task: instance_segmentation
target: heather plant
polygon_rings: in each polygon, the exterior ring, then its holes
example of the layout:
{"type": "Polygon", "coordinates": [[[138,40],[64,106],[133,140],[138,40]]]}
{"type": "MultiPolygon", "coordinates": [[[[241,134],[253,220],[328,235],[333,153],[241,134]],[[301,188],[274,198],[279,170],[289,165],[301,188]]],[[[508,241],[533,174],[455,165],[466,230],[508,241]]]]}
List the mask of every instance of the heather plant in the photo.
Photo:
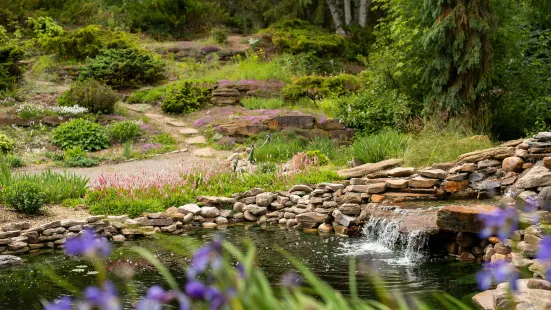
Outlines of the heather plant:
{"type": "Polygon", "coordinates": [[[66,107],[79,106],[87,109],[91,113],[101,113],[106,114],[113,113],[115,104],[119,99],[119,95],[107,85],[98,81],[91,79],[88,80],[78,81],[71,86],[71,88],[58,98],[59,105],[66,107]]]}
{"type": "Polygon", "coordinates": [[[65,123],[54,129],[52,139],[53,143],[64,150],[79,147],[86,151],[96,151],[107,148],[109,145],[109,139],[106,130],[101,125],[84,119],[74,119],[66,123],[65,123]]]}
{"type": "Polygon", "coordinates": [[[125,121],[121,122],[118,122],[111,125],[107,128],[111,141],[115,141],[120,143],[124,143],[128,141],[131,141],[137,138],[141,133],[141,129],[139,125],[134,122],[130,121],[125,121]]]}
{"type": "Polygon", "coordinates": [[[37,184],[33,182],[22,180],[13,181],[2,189],[2,201],[10,207],[18,211],[28,214],[36,214],[44,204],[46,200],[46,195],[43,189],[37,184]]]}
{"type": "Polygon", "coordinates": [[[126,87],[137,87],[144,84],[149,84],[157,82],[164,78],[165,63],[161,60],[145,52],[131,48],[126,48],[122,49],[111,49],[103,50],[94,58],[88,58],[86,62],[86,66],[82,68],[79,80],[94,79],[103,82],[115,88],[126,87]]]}

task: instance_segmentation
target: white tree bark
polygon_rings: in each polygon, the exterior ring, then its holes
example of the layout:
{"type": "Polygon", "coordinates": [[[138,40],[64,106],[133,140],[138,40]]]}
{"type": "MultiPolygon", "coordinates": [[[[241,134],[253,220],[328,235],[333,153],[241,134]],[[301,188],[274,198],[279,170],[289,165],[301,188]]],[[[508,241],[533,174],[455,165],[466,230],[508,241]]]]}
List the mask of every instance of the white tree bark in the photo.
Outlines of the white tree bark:
{"type": "Polygon", "coordinates": [[[351,0],[344,0],[344,7],[345,19],[345,23],[346,25],[350,25],[352,21],[351,6],[351,0]]]}
{"type": "Polygon", "coordinates": [[[334,24],[336,31],[337,34],[345,35],[346,34],[343,28],[342,27],[342,19],[340,11],[338,6],[336,0],[327,0],[327,3],[331,14],[333,19],[334,24]]]}
{"type": "Polygon", "coordinates": [[[369,12],[369,8],[371,5],[371,0],[360,0],[359,17],[359,23],[360,27],[365,28],[367,19],[369,12]]]}

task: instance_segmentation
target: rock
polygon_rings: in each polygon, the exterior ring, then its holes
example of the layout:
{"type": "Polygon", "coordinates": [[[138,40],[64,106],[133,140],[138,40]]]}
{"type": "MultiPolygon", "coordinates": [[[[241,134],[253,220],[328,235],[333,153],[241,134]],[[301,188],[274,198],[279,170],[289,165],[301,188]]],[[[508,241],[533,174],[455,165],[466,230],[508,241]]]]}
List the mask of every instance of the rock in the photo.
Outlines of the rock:
{"type": "Polygon", "coordinates": [[[517,253],[513,252],[511,253],[512,261],[513,265],[517,268],[524,268],[528,267],[533,263],[532,260],[525,258],[521,255],[517,253]]]}
{"type": "Polygon", "coordinates": [[[529,204],[531,205],[532,204],[537,203],[538,194],[536,192],[528,190],[529,191],[524,191],[519,194],[516,198],[516,202],[517,202],[519,207],[523,208],[529,204]]]}
{"type": "Polygon", "coordinates": [[[146,217],[150,219],[166,219],[170,218],[169,214],[162,212],[158,212],[156,213],[150,213],[146,214],[146,217]]]}
{"type": "Polygon", "coordinates": [[[0,266],[16,264],[19,264],[23,262],[23,260],[19,257],[11,255],[0,255],[0,266]]]}
{"type": "Polygon", "coordinates": [[[409,168],[397,167],[386,171],[386,175],[390,176],[391,177],[407,177],[412,175],[416,172],[415,168],[407,167],[409,168]]]}
{"type": "Polygon", "coordinates": [[[6,232],[11,231],[19,231],[29,229],[31,225],[30,224],[29,222],[18,222],[16,223],[12,223],[6,224],[2,226],[2,231],[6,232]]]}
{"type": "Polygon", "coordinates": [[[204,147],[206,148],[202,148],[193,150],[192,154],[195,156],[200,157],[214,157],[216,153],[216,151],[211,147],[204,147]]]}
{"type": "Polygon", "coordinates": [[[516,149],[515,154],[516,157],[524,158],[522,159],[528,158],[528,151],[524,149],[516,149]]]}
{"type": "Polygon", "coordinates": [[[332,225],[324,223],[320,225],[319,224],[318,229],[320,232],[329,233],[333,231],[333,229],[332,225]]]}
{"type": "Polygon", "coordinates": [[[475,171],[476,169],[476,165],[473,163],[466,163],[461,165],[460,165],[453,168],[450,171],[451,174],[462,173],[471,173],[475,171]]]}
{"type": "Polygon", "coordinates": [[[479,233],[481,229],[481,223],[478,218],[479,214],[494,212],[496,207],[492,206],[482,205],[480,206],[446,206],[439,210],[437,214],[437,225],[440,229],[449,231],[479,233]]]}
{"type": "Polygon", "coordinates": [[[140,218],[135,220],[142,226],[169,226],[173,224],[173,220],[171,218],[161,219],[154,219],[140,218]]]}
{"type": "Polygon", "coordinates": [[[120,234],[118,235],[113,236],[112,240],[117,243],[121,243],[125,241],[126,241],[126,237],[124,235],[120,234]]]}
{"type": "Polygon", "coordinates": [[[414,188],[431,188],[438,185],[439,181],[438,179],[431,179],[419,176],[409,180],[409,187],[414,188]]]}
{"type": "Polygon", "coordinates": [[[285,128],[290,128],[311,129],[314,127],[315,119],[313,116],[305,115],[284,115],[280,116],[277,116],[270,119],[267,122],[268,127],[273,130],[279,130],[285,128]]]}
{"type": "Polygon", "coordinates": [[[463,252],[464,253],[459,254],[458,259],[460,261],[475,261],[476,259],[476,257],[471,253],[467,251],[463,252]]]}
{"type": "Polygon", "coordinates": [[[493,248],[495,252],[495,253],[503,255],[507,255],[507,254],[511,253],[511,248],[507,246],[500,242],[501,243],[496,243],[493,248]]]}
{"type": "Polygon", "coordinates": [[[362,197],[361,199],[361,194],[357,193],[349,192],[348,191],[345,195],[338,197],[338,202],[343,203],[361,203],[362,197]]]}
{"type": "Polygon", "coordinates": [[[546,157],[543,159],[543,163],[544,167],[548,168],[546,169],[551,169],[551,157],[546,157]]]}
{"type": "Polygon", "coordinates": [[[538,195],[538,200],[545,206],[543,207],[549,208],[551,205],[551,186],[546,186],[548,187],[545,187],[540,191],[538,195]]]}
{"type": "Polygon", "coordinates": [[[469,187],[469,183],[468,179],[463,181],[446,181],[443,183],[443,187],[446,192],[453,193],[461,191],[466,189],[469,187]]]}
{"type": "Polygon", "coordinates": [[[256,205],[248,205],[247,208],[247,212],[249,212],[258,217],[259,216],[265,215],[267,212],[267,207],[264,207],[256,205]]]}
{"type": "Polygon", "coordinates": [[[376,163],[369,163],[365,164],[352,168],[341,170],[337,172],[339,176],[347,178],[361,177],[368,174],[387,169],[392,168],[399,165],[403,163],[403,159],[391,159],[383,161],[376,163]]]}
{"type": "Polygon", "coordinates": [[[281,225],[285,225],[288,220],[289,219],[283,218],[282,218],[278,220],[278,224],[281,225]]]}
{"type": "Polygon", "coordinates": [[[196,129],[192,128],[183,128],[179,130],[180,134],[185,135],[195,135],[199,133],[200,132],[196,129]]]}
{"type": "Polygon", "coordinates": [[[358,216],[361,212],[361,207],[359,204],[345,203],[338,207],[338,210],[342,212],[343,214],[347,215],[358,216]]]}
{"type": "MultiPolygon", "coordinates": [[[[127,215],[121,215],[119,216],[107,216],[107,219],[111,222],[120,222],[122,223],[129,219],[129,216],[127,215]]],[[[86,224],[81,222],[83,221],[72,221],[72,224],[74,224],[69,226],[79,225],[83,225],[86,224]]],[[[62,222],[62,226],[65,227],[70,227],[68,226],[63,225],[63,220],[62,222]]],[[[176,208],[173,209],[177,212],[178,212],[178,209],[176,208]]],[[[168,208],[171,209],[173,208],[168,208]]]]}
{"type": "Polygon", "coordinates": [[[387,188],[396,189],[403,189],[408,187],[409,183],[409,181],[404,179],[390,179],[385,181],[386,185],[387,188]]]}
{"type": "Polygon", "coordinates": [[[248,137],[255,136],[264,131],[268,131],[268,126],[261,124],[245,124],[240,123],[236,124],[221,125],[216,128],[218,132],[230,136],[246,136],[248,137]]]}
{"type": "Polygon", "coordinates": [[[509,171],[517,172],[521,172],[523,171],[523,167],[524,161],[523,159],[519,157],[514,156],[512,157],[508,157],[503,160],[502,164],[502,168],[504,172],[511,172],[509,171]]]}
{"type": "Polygon", "coordinates": [[[531,169],[528,173],[518,179],[515,185],[517,188],[524,189],[549,186],[551,185],[551,171],[543,166],[536,166],[531,169]]]}
{"type": "Polygon", "coordinates": [[[551,132],[540,132],[534,136],[534,140],[535,139],[539,141],[544,142],[551,141],[551,132]]]}
{"type": "Polygon", "coordinates": [[[204,222],[203,224],[202,222],[202,227],[205,228],[209,229],[216,228],[218,225],[216,223],[210,222],[204,222]]]}
{"type": "Polygon", "coordinates": [[[291,193],[299,191],[301,191],[309,193],[313,191],[314,190],[310,187],[306,185],[295,185],[288,191],[291,193]]]}
{"type": "MultiPolygon", "coordinates": [[[[101,220],[106,219],[106,216],[104,215],[97,215],[95,216],[91,216],[86,218],[86,222],[90,224],[93,223],[95,223],[101,220]]],[[[56,227],[61,226],[61,222],[60,221],[58,226],[56,227]]]]}
{"type": "Polygon", "coordinates": [[[386,183],[373,183],[375,184],[371,184],[367,185],[368,189],[367,188],[367,193],[371,194],[375,194],[382,193],[386,191],[386,183]]]}
{"type": "Polygon", "coordinates": [[[524,241],[522,241],[517,244],[517,247],[520,251],[520,255],[521,253],[524,257],[531,258],[535,258],[538,251],[538,245],[531,244],[524,241]]]}
{"type": "Polygon", "coordinates": [[[193,213],[189,213],[185,215],[182,221],[182,222],[184,225],[188,224],[192,222],[194,218],[194,214],[193,213]]]}
{"type": "Polygon", "coordinates": [[[207,205],[226,206],[235,204],[238,201],[234,198],[221,197],[211,196],[199,196],[196,198],[199,203],[202,203],[207,205]]]}
{"type": "Polygon", "coordinates": [[[276,195],[272,193],[268,192],[266,192],[264,193],[258,194],[256,197],[256,203],[258,206],[265,207],[269,206],[276,198],[276,195]]]}
{"type": "Polygon", "coordinates": [[[474,172],[469,176],[468,180],[473,183],[481,181],[487,178],[488,176],[486,174],[478,172],[474,172]]]}
{"type": "Polygon", "coordinates": [[[458,173],[460,174],[450,175],[446,178],[446,180],[451,181],[461,181],[468,180],[469,174],[467,173],[458,173]]]}
{"type": "Polygon", "coordinates": [[[379,203],[384,201],[386,197],[383,195],[374,194],[370,197],[370,201],[374,203],[379,203]]]}
{"type": "Polygon", "coordinates": [[[214,218],[219,216],[220,214],[220,210],[218,209],[219,208],[206,206],[201,208],[201,213],[200,211],[201,216],[205,217],[206,218],[214,218]]]}
{"type": "Polygon", "coordinates": [[[500,166],[501,165],[501,161],[493,159],[488,159],[480,161],[477,164],[477,169],[484,169],[490,167],[500,166]]]}
{"type": "Polygon", "coordinates": [[[334,210],[332,214],[335,220],[334,224],[335,223],[337,223],[342,226],[347,227],[348,227],[355,223],[356,218],[354,217],[343,214],[342,212],[338,210],[334,210]]]}
{"type": "Polygon", "coordinates": [[[496,160],[503,159],[509,157],[514,156],[515,151],[515,147],[496,147],[491,149],[480,150],[461,155],[456,159],[460,163],[476,163],[488,159],[498,159],[496,160]]]}
{"type": "Polygon", "coordinates": [[[460,246],[464,248],[470,248],[474,246],[477,239],[475,235],[471,233],[463,232],[459,232],[456,237],[456,243],[460,246]]]}
{"type": "Polygon", "coordinates": [[[337,119],[326,119],[328,120],[320,121],[318,122],[317,127],[321,129],[329,131],[338,130],[344,130],[347,128],[337,119]]]}
{"type": "Polygon", "coordinates": [[[325,221],[327,217],[327,215],[314,212],[306,212],[296,216],[296,219],[303,229],[304,228],[313,228],[317,226],[325,221]]]}
{"type": "MultiPolygon", "coordinates": [[[[253,221],[253,222],[258,220],[258,217],[251,213],[252,212],[246,211],[244,213],[244,218],[248,221],[253,221]]],[[[235,219],[235,216],[234,217],[235,219]]]]}
{"type": "Polygon", "coordinates": [[[183,206],[178,207],[179,211],[180,212],[184,214],[188,214],[190,213],[195,215],[200,213],[201,211],[201,207],[200,207],[196,204],[187,204],[183,206]]]}
{"type": "Polygon", "coordinates": [[[419,173],[421,176],[433,179],[438,179],[443,180],[446,178],[447,174],[447,172],[443,170],[439,169],[426,169],[419,171],[419,173]]]}
{"type": "Polygon", "coordinates": [[[495,310],[494,306],[493,305],[493,297],[495,290],[488,290],[477,294],[472,297],[473,304],[479,309],[484,310],[495,310]]]}

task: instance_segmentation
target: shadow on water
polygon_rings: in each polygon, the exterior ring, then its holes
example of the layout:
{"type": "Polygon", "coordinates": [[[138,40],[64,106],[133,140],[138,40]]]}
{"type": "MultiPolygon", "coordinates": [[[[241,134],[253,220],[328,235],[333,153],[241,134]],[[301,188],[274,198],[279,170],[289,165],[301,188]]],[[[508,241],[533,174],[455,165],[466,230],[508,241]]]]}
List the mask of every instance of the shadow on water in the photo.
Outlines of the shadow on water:
{"type": "MultiPolygon", "coordinates": [[[[383,279],[386,288],[417,296],[431,305],[435,302],[432,297],[433,292],[447,292],[456,297],[461,298],[476,291],[474,274],[479,267],[475,264],[461,263],[449,258],[422,255],[421,249],[408,249],[407,242],[405,247],[389,249],[384,243],[367,236],[356,238],[345,238],[332,235],[323,236],[275,227],[261,228],[256,225],[245,229],[241,227],[230,227],[222,232],[230,243],[240,245],[246,239],[252,240],[257,247],[260,266],[264,269],[270,281],[277,286],[281,275],[294,267],[278,253],[275,245],[282,247],[309,266],[319,277],[344,294],[348,294],[348,262],[351,255],[358,258],[358,293],[365,298],[375,298],[375,290],[368,277],[375,272],[383,279]]],[[[41,309],[40,299],[51,300],[68,292],[49,279],[40,268],[45,265],[80,289],[95,283],[95,275],[91,266],[86,261],[65,256],[61,250],[26,257],[27,262],[22,266],[0,268],[0,309],[41,309]]],[[[108,266],[112,272],[117,286],[122,289],[123,281],[115,275],[127,267],[132,266],[135,271],[134,281],[139,294],[144,293],[151,285],[164,282],[160,275],[145,261],[128,250],[133,245],[139,245],[147,248],[158,256],[171,270],[181,284],[185,283],[185,259],[161,247],[155,239],[143,239],[117,247],[108,266]]],[[[207,230],[199,229],[188,232],[187,236],[206,242],[214,237],[221,230],[207,230]]],[[[126,308],[130,308],[129,300],[125,300],[126,308]]],[[[180,236],[175,236],[170,239],[179,240],[180,236]]]]}

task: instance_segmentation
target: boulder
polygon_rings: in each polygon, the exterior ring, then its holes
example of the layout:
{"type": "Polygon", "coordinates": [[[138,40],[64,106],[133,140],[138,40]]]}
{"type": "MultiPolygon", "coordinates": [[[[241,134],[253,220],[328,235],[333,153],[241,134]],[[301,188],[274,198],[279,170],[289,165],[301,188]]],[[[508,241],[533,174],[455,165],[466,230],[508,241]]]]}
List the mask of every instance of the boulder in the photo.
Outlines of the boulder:
{"type": "Polygon", "coordinates": [[[503,159],[509,157],[514,156],[515,152],[515,147],[496,147],[491,149],[480,150],[468,153],[461,155],[457,158],[457,162],[462,163],[476,163],[488,159],[503,159]]]}
{"type": "Polygon", "coordinates": [[[449,175],[446,179],[446,180],[451,181],[459,181],[468,180],[469,176],[469,174],[467,173],[458,173],[460,174],[449,175]]]}
{"type": "Polygon", "coordinates": [[[11,255],[0,255],[0,266],[16,264],[19,264],[23,262],[23,260],[19,257],[11,255]]]}
{"type": "Polygon", "coordinates": [[[266,207],[270,205],[276,198],[277,196],[274,194],[269,192],[265,192],[257,195],[255,201],[256,199],[256,204],[259,206],[266,207]]]}
{"type": "MultiPolygon", "coordinates": [[[[258,220],[258,217],[251,213],[252,212],[246,211],[245,211],[243,215],[244,215],[245,220],[254,222],[258,220]]],[[[235,216],[234,217],[235,219],[235,216]]]]}
{"type": "Polygon", "coordinates": [[[206,218],[215,218],[219,216],[220,215],[220,211],[218,208],[214,207],[204,206],[206,207],[202,207],[200,212],[201,216],[205,217],[206,218]]]}
{"type": "Polygon", "coordinates": [[[318,229],[320,232],[329,233],[333,231],[333,227],[329,224],[324,223],[320,225],[319,224],[318,229]]]}
{"type": "Polygon", "coordinates": [[[551,141],[551,132],[540,132],[534,136],[534,140],[535,139],[542,142],[551,141]]]}
{"type": "Polygon", "coordinates": [[[332,214],[335,220],[334,224],[335,223],[342,226],[347,227],[352,226],[354,223],[355,225],[356,218],[354,217],[343,214],[342,212],[338,210],[334,210],[332,214]]]}
{"type": "Polygon", "coordinates": [[[267,122],[268,127],[273,130],[279,130],[285,128],[290,128],[311,129],[314,127],[315,119],[313,116],[305,115],[284,115],[280,116],[277,116],[270,119],[267,122]]]}
{"type": "Polygon", "coordinates": [[[502,168],[504,172],[522,172],[523,168],[524,161],[523,159],[519,157],[514,156],[512,157],[508,157],[503,160],[502,164],[502,168]]]}
{"type": "Polygon", "coordinates": [[[352,168],[341,170],[337,172],[339,176],[347,178],[361,177],[365,175],[379,171],[385,170],[399,165],[403,163],[403,159],[390,159],[386,160],[376,163],[369,163],[365,164],[352,168]]]}
{"type": "Polygon", "coordinates": [[[267,212],[267,207],[264,207],[256,205],[248,205],[247,207],[247,211],[257,217],[260,216],[265,215],[267,212]]]}
{"type": "Polygon", "coordinates": [[[543,166],[535,166],[523,176],[518,179],[515,185],[517,188],[524,189],[542,187],[551,185],[551,171],[543,166]]]}
{"type": "Polygon", "coordinates": [[[551,186],[547,186],[542,189],[541,190],[538,195],[538,199],[545,207],[549,208],[551,205],[551,186]]]}
{"type": "Polygon", "coordinates": [[[443,170],[439,169],[434,169],[430,168],[432,169],[426,169],[419,171],[419,175],[429,178],[436,179],[444,180],[446,178],[447,174],[447,172],[443,170]]]}
{"type": "Polygon", "coordinates": [[[361,212],[361,206],[358,204],[349,203],[345,203],[338,207],[338,210],[342,212],[343,214],[347,215],[358,216],[361,212]]]}
{"type": "Polygon", "coordinates": [[[479,214],[484,214],[492,212],[496,210],[496,206],[480,205],[478,206],[446,206],[439,210],[437,214],[437,226],[442,230],[457,232],[462,232],[479,233],[482,227],[481,222],[478,218],[479,214]]]}
{"type": "Polygon", "coordinates": [[[465,181],[445,181],[443,184],[444,190],[447,192],[452,193],[461,191],[467,189],[469,186],[469,181],[467,180],[463,180],[465,181]]]}
{"type": "Polygon", "coordinates": [[[547,169],[551,169],[551,157],[546,157],[543,159],[543,163],[544,167],[549,168],[547,169]]]}
{"type": "Polygon", "coordinates": [[[328,120],[320,121],[318,122],[317,127],[321,129],[330,131],[335,130],[345,130],[346,128],[343,124],[342,125],[338,119],[326,119],[328,120]]]}
{"type": "Polygon", "coordinates": [[[238,123],[240,124],[235,124],[221,125],[216,127],[216,130],[221,133],[230,136],[243,136],[250,137],[255,136],[263,132],[268,130],[268,126],[261,124],[244,124],[238,123]]]}
{"type": "Polygon", "coordinates": [[[301,224],[302,228],[312,228],[317,227],[317,226],[325,221],[327,217],[327,215],[314,212],[306,212],[296,216],[296,220],[297,220],[299,224],[301,224]]]}
{"type": "Polygon", "coordinates": [[[201,207],[200,207],[196,204],[187,204],[178,208],[180,212],[184,214],[188,214],[190,213],[196,215],[194,214],[199,214],[201,211],[201,207]]]}
{"type": "Polygon", "coordinates": [[[478,308],[476,309],[485,310],[495,310],[494,306],[493,305],[493,297],[495,290],[488,290],[477,294],[472,297],[473,304],[478,308]]]}
{"type": "Polygon", "coordinates": [[[29,229],[31,225],[30,224],[29,222],[19,222],[15,223],[12,223],[6,224],[2,226],[2,231],[6,232],[13,231],[19,231],[29,229]]]}

